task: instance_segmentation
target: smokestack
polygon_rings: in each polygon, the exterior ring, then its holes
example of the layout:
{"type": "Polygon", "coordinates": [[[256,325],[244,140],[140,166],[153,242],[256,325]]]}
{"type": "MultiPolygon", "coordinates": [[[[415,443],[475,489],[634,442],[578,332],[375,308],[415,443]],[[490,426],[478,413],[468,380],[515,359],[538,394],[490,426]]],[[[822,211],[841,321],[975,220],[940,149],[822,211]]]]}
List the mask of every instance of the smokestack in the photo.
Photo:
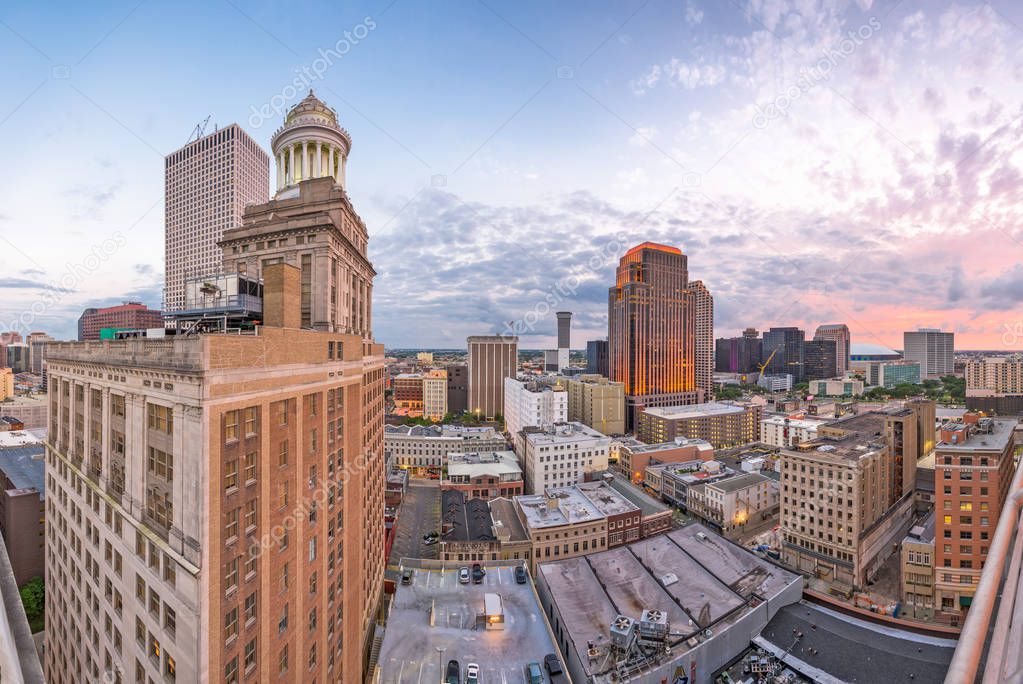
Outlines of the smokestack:
{"type": "Polygon", "coordinates": [[[569,365],[569,358],[572,312],[563,311],[556,313],[558,324],[558,370],[561,371],[569,365]]]}

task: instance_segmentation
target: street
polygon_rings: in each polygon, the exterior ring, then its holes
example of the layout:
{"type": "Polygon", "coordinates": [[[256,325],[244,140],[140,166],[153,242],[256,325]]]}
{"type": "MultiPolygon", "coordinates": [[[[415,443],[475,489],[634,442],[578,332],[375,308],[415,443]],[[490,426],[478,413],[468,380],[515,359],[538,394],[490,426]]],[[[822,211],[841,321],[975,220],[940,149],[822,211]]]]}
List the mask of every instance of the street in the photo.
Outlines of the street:
{"type": "Polygon", "coordinates": [[[412,479],[399,509],[395,539],[389,563],[396,566],[402,558],[414,558],[437,559],[439,544],[428,545],[423,542],[423,535],[433,531],[440,532],[440,490],[437,483],[412,479]]]}

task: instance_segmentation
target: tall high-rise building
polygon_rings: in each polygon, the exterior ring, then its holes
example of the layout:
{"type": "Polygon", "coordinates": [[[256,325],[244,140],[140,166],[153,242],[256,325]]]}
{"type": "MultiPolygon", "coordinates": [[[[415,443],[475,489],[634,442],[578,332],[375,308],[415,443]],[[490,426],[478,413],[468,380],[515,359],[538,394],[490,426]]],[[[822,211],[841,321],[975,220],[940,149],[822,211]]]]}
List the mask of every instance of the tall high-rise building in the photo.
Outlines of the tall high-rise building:
{"type": "Polygon", "coordinates": [[[703,282],[698,280],[690,283],[690,290],[693,294],[695,333],[695,375],[696,387],[703,392],[703,397],[706,402],[713,398],[714,344],[714,333],[713,298],[703,282]]]}
{"type": "Polygon", "coordinates": [[[269,157],[251,137],[236,123],[187,144],[165,158],[165,264],[164,311],[175,311],[185,308],[185,279],[220,271],[222,264],[222,252],[218,243],[225,231],[241,224],[245,206],[267,201],[269,182],[269,157]]]}
{"type": "Polygon", "coordinates": [[[447,395],[448,411],[454,414],[458,414],[467,410],[468,404],[468,366],[465,364],[450,364],[445,367],[447,375],[447,395]]]}
{"type": "MultiPolygon", "coordinates": [[[[50,439],[47,457],[47,603],[46,672],[48,681],[362,681],[383,587],[384,552],[383,347],[367,335],[303,329],[306,298],[301,268],[282,259],[262,265],[262,324],[240,333],[200,333],[104,342],[55,343],[48,347],[50,439]]],[[[352,271],[365,265],[365,244],[346,243],[332,254],[352,271]]],[[[322,196],[299,191],[288,208],[322,196]]],[[[318,225],[318,231],[338,236],[342,225],[318,225]]],[[[328,296],[314,289],[311,298],[326,301],[328,296]]],[[[330,212],[333,221],[344,221],[344,213],[330,212]]]]}
{"type": "Polygon", "coordinates": [[[604,340],[587,341],[587,361],[586,372],[589,374],[598,374],[606,377],[608,374],[608,342],[604,340]]]}
{"type": "Polygon", "coordinates": [[[422,378],[423,410],[423,416],[431,420],[441,420],[448,411],[447,394],[447,374],[445,370],[436,369],[425,372],[422,378]]]}
{"type": "Polygon", "coordinates": [[[568,367],[569,363],[571,336],[571,324],[572,312],[563,311],[556,314],[558,325],[557,335],[558,339],[558,348],[557,346],[559,372],[568,367]]]}
{"type": "Polygon", "coordinates": [[[945,375],[952,375],[954,371],[954,332],[943,332],[938,329],[928,329],[922,328],[915,331],[908,331],[904,333],[903,359],[911,361],[916,361],[920,363],[921,377],[925,379],[935,379],[945,375]]]}
{"type": "Polygon", "coordinates": [[[773,327],[763,333],[762,354],[764,361],[767,365],[764,371],[770,375],[792,375],[794,382],[798,383],[803,381],[805,377],[804,356],[805,332],[795,327],[773,327]]]}
{"type": "Polygon", "coordinates": [[[351,142],[348,132],[339,125],[336,113],[311,93],[288,112],[283,126],[272,137],[272,147],[278,166],[276,195],[268,203],[247,208],[241,226],[225,232],[221,241],[224,270],[228,273],[242,272],[258,278],[266,266],[283,261],[300,268],[301,290],[301,327],[372,337],[371,322],[372,283],[375,272],[366,256],[368,230],[355,210],[345,189],[347,160],[351,142]]]}
{"type": "Polygon", "coordinates": [[[120,305],[101,308],[89,308],[84,310],[78,321],[78,341],[100,339],[100,331],[105,328],[140,330],[164,327],[162,311],[151,309],[139,302],[127,302],[120,305]]]}
{"type": "Polygon", "coordinates": [[[804,379],[808,381],[819,379],[827,379],[836,377],[838,373],[837,341],[828,339],[816,339],[805,342],[803,351],[804,363],[804,379]]]}
{"type": "Polygon", "coordinates": [[[947,423],[941,426],[939,440],[935,447],[935,502],[936,524],[934,602],[936,619],[958,625],[971,604],[1014,473],[1014,439],[1015,419],[980,418],[977,414],[967,413],[963,423],[947,423]]]}
{"type": "Polygon", "coordinates": [[[504,413],[505,378],[515,378],[518,365],[518,336],[494,335],[492,336],[471,336],[467,338],[469,379],[468,386],[468,410],[484,418],[492,418],[504,413]]]}
{"type": "Polygon", "coordinates": [[[716,338],[715,343],[715,368],[716,372],[733,373],[752,373],[758,371],[761,358],[761,351],[762,341],[756,336],[751,338],[744,335],[740,337],[724,338],[716,338]]]}
{"type": "Polygon", "coordinates": [[[27,343],[29,346],[29,371],[36,374],[42,374],[43,370],[43,364],[45,357],[45,349],[48,342],[52,342],[55,338],[44,332],[32,332],[27,337],[27,343]]]}
{"type": "Polygon", "coordinates": [[[695,296],[688,281],[687,257],[678,248],[646,242],[629,250],[620,260],[616,275],[616,285],[609,290],[609,377],[625,386],[627,427],[631,429],[638,413],[645,407],[693,404],[703,400],[703,394],[697,385],[696,322],[695,296]]]}
{"type": "Polygon", "coordinates": [[[848,326],[844,324],[826,324],[818,326],[814,334],[813,340],[831,340],[835,341],[837,368],[837,374],[841,375],[849,370],[849,366],[851,346],[851,338],[848,326]]]}

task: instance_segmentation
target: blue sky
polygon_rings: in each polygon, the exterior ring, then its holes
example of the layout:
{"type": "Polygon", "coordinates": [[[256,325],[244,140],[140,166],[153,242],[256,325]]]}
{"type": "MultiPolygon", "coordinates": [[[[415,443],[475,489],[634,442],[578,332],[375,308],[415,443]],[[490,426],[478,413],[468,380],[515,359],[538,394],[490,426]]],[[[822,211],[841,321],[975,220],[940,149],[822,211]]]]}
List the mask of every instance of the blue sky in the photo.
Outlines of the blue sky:
{"type": "Polygon", "coordinates": [[[901,330],[934,325],[958,331],[960,346],[1023,349],[1023,241],[1019,226],[1023,10],[1011,3],[781,0],[569,2],[214,2],[19,5],[0,8],[0,59],[4,60],[0,139],[8,163],[0,193],[0,323],[71,336],[82,307],[136,297],[158,306],[163,274],[162,156],[184,144],[196,122],[240,123],[266,148],[279,119],[254,115],[336,43],[361,34],[311,85],[338,113],[353,137],[347,190],[369,227],[375,266],[375,334],[389,346],[461,346],[467,334],[504,330],[514,320],[526,347],[551,344],[555,307],[576,311],[575,347],[605,330],[606,294],[618,256],[633,243],[652,238],[679,246],[690,255],[691,275],[704,280],[715,296],[717,332],[729,335],[744,327],[846,321],[860,341],[900,346],[901,330]],[[102,248],[115,233],[124,236],[124,246],[102,248]]]}

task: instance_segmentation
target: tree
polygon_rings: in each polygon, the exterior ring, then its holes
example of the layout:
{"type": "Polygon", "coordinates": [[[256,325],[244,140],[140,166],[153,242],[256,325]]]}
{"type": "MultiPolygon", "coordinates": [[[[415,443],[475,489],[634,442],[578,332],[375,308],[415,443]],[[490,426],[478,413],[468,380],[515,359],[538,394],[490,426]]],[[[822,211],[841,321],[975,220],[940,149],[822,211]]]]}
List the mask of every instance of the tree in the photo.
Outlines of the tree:
{"type": "MultiPolygon", "coordinates": [[[[35,623],[42,617],[44,609],[44,583],[42,577],[35,577],[29,581],[20,588],[20,595],[26,615],[30,623],[35,623]]],[[[33,628],[33,632],[38,631],[33,628]]]]}

